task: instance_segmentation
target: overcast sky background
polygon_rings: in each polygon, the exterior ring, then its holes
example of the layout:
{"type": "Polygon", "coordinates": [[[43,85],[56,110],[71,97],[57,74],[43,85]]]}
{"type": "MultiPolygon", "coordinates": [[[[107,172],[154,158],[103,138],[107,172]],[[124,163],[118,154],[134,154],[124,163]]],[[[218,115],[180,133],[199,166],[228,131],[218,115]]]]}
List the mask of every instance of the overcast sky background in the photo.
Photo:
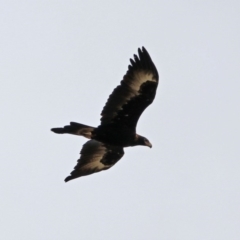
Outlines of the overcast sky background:
{"type": "Polygon", "coordinates": [[[0,99],[1,121],[0,129],[1,163],[0,206],[1,210],[0,237],[6,240],[18,239],[51,240],[80,239],[103,240],[109,239],[120,240],[132,239],[143,240],[213,240],[240,239],[240,152],[239,148],[240,92],[240,1],[145,1],[2,1],[0,4],[0,99]],[[153,148],[142,147],[126,148],[124,157],[110,170],[84,177],[65,183],[64,179],[73,169],[78,159],[80,150],[86,139],[69,135],[57,135],[50,132],[50,128],[64,126],[72,120],[94,126],[99,125],[100,113],[108,97],[126,72],[129,60],[141,45],[146,47],[159,71],[160,83],[155,100],[140,118],[137,131],[151,141],[153,148]]]}

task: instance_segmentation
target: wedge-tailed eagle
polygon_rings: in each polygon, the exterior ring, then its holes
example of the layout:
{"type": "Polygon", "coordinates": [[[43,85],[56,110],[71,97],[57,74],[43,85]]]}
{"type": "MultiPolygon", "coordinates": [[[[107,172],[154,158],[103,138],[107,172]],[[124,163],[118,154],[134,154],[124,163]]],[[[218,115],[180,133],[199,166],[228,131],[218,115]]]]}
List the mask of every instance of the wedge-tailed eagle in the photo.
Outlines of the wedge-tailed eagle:
{"type": "Polygon", "coordinates": [[[152,146],[148,139],[136,133],[136,126],[139,118],[143,112],[154,100],[158,83],[158,72],[147,51],[143,46],[142,49],[138,48],[138,56],[134,54],[134,59],[130,59],[130,65],[128,66],[128,70],[120,84],[114,89],[102,111],[101,116],[101,123],[97,128],[70,121],[70,125],[65,126],[62,128],[54,128],[50,129],[55,133],[61,134],[65,133],[83,136],[89,139],[83,146],[80,153],[80,157],[74,169],[71,173],[65,180],[66,182],[73,179],[91,174],[108,169],[118,162],[124,156],[124,147],[140,145],[147,146],[151,148],[152,146]]]}

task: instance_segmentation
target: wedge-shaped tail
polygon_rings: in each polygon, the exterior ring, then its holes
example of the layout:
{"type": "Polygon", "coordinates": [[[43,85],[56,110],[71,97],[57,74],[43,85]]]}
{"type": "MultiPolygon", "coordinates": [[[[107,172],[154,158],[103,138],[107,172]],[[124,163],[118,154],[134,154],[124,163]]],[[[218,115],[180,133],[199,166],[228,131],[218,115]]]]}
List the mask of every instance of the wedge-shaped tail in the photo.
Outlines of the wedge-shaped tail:
{"type": "Polygon", "coordinates": [[[74,122],[70,122],[70,125],[67,125],[62,128],[52,128],[51,131],[58,134],[66,134],[64,133],[70,134],[83,136],[89,139],[91,139],[92,133],[95,128],[93,127],[78,123],[74,122]]]}

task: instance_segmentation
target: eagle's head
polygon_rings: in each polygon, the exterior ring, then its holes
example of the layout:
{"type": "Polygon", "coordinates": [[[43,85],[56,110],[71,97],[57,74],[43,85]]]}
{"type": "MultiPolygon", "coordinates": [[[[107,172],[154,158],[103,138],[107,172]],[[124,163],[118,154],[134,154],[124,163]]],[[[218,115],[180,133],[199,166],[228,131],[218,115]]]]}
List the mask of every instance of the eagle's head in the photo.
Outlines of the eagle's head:
{"type": "Polygon", "coordinates": [[[151,148],[152,148],[152,145],[148,139],[144,137],[137,134],[136,135],[135,139],[136,145],[140,145],[147,146],[151,148]]]}

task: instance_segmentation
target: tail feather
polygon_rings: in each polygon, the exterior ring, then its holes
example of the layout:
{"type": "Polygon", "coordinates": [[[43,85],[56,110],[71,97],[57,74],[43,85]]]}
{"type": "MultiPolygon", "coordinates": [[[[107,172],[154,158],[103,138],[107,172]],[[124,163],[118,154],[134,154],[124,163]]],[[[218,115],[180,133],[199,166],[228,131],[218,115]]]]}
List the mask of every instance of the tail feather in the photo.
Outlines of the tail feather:
{"type": "Polygon", "coordinates": [[[74,122],[70,122],[70,125],[67,125],[62,128],[52,128],[51,131],[58,134],[65,134],[65,133],[77,135],[83,136],[89,139],[91,139],[92,132],[95,128],[93,127],[78,123],[74,122]]]}

